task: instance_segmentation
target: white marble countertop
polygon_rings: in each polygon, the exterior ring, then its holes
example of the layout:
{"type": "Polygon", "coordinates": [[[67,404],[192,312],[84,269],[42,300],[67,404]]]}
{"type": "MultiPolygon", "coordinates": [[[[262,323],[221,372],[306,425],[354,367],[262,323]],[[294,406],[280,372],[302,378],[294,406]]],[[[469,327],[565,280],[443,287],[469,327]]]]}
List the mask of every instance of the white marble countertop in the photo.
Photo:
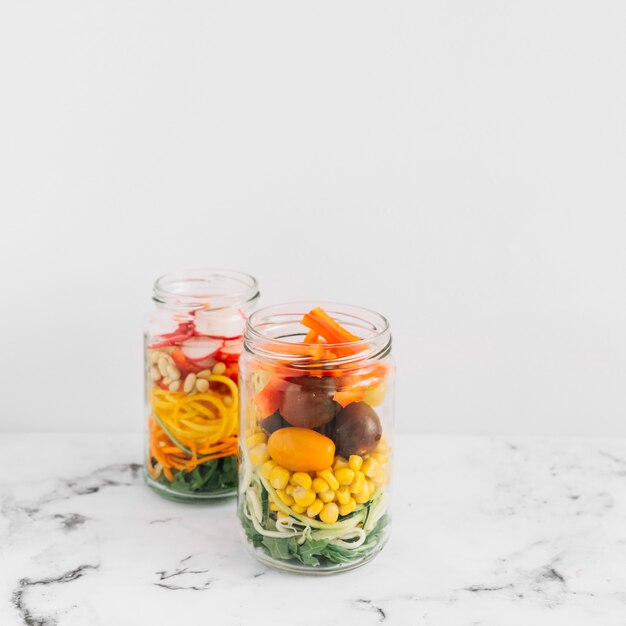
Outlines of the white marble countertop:
{"type": "Polygon", "coordinates": [[[240,538],[234,500],[207,506],[180,505],[163,500],[143,486],[140,472],[141,444],[139,435],[0,435],[0,625],[5,626],[130,626],[186,624],[318,624],[523,625],[554,624],[608,626],[626,624],[626,440],[423,437],[397,437],[392,537],[383,552],[371,563],[353,572],[323,578],[284,574],[267,569],[250,556],[240,538]]]}

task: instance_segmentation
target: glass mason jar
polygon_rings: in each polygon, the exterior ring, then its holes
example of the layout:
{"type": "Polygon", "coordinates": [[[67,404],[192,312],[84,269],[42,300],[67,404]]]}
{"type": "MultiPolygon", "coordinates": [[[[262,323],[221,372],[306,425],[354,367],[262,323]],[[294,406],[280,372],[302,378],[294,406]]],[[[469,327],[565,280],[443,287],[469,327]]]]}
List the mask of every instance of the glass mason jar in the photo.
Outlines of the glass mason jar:
{"type": "Polygon", "coordinates": [[[244,336],[244,351],[240,359],[240,381],[241,385],[238,514],[247,540],[259,561],[283,570],[323,574],[352,569],[366,563],[380,551],[388,537],[394,392],[394,367],[391,357],[391,336],[388,322],[382,315],[362,308],[336,304],[296,303],[260,309],[249,317],[244,336]]]}
{"type": "Polygon", "coordinates": [[[247,274],[217,270],[197,270],[160,277],[155,283],[153,297],[156,307],[149,319],[145,333],[146,431],[145,481],[153,490],[166,497],[179,501],[198,501],[236,494],[237,480],[238,404],[238,359],[242,349],[244,324],[259,298],[257,281],[247,274]]]}

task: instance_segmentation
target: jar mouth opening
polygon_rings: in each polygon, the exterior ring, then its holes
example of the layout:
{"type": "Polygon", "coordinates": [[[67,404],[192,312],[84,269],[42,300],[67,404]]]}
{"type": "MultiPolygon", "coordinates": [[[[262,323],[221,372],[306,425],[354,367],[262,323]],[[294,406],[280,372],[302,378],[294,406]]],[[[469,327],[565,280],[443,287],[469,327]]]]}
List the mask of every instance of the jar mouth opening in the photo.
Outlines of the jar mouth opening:
{"type": "Polygon", "coordinates": [[[381,358],[389,353],[391,345],[391,334],[388,320],[381,314],[367,308],[332,302],[304,301],[265,307],[251,314],[247,321],[244,336],[244,343],[246,350],[265,360],[287,362],[294,366],[322,368],[333,368],[346,363],[381,358]],[[331,352],[335,349],[340,356],[330,359],[313,358],[308,354],[294,354],[294,345],[304,347],[319,347],[320,344],[304,341],[308,329],[301,324],[302,316],[319,306],[339,324],[359,338],[358,340],[338,343],[323,343],[324,348],[331,352]]]}
{"type": "Polygon", "coordinates": [[[172,307],[191,308],[217,309],[226,308],[252,301],[259,296],[258,283],[254,277],[247,273],[228,270],[214,269],[191,269],[162,275],[155,281],[153,291],[153,299],[156,303],[172,307]]]}

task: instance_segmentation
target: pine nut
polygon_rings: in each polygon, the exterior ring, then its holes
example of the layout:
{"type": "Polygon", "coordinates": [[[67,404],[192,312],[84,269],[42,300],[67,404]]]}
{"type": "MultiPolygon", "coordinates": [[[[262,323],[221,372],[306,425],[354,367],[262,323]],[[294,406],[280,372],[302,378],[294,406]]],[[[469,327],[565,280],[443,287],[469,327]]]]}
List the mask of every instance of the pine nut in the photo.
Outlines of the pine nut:
{"type": "Polygon", "coordinates": [[[167,376],[163,378],[163,383],[167,386],[169,386],[175,380],[168,376],[167,376]]]}
{"type": "Polygon", "coordinates": [[[206,369],[201,371],[197,374],[197,378],[204,379],[208,380],[211,375],[212,375],[212,371],[210,369],[206,369]]]}
{"type": "Polygon", "coordinates": [[[161,357],[162,353],[158,351],[150,351],[148,354],[149,362],[154,365],[156,365],[156,364],[161,357]]]}
{"type": "Polygon", "coordinates": [[[173,392],[177,392],[179,390],[180,386],[180,382],[179,380],[175,380],[169,384],[168,389],[173,392]]]}
{"type": "Polygon", "coordinates": [[[183,389],[185,393],[190,393],[194,388],[196,381],[196,377],[194,373],[189,373],[185,379],[183,389]]]}
{"type": "Polygon", "coordinates": [[[168,363],[167,360],[163,357],[161,357],[158,362],[158,368],[162,376],[166,377],[168,373],[167,370],[168,363]]]}
{"type": "Polygon", "coordinates": [[[226,371],[226,367],[225,363],[221,362],[219,362],[214,365],[212,370],[213,374],[218,375],[222,375],[226,371]]]}
{"type": "Polygon", "coordinates": [[[209,382],[205,379],[197,378],[195,385],[198,392],[203,393],[209,390],[209,382]]]}
{"type": "Polygon", "coordinates": [[[157,366],[153,365],[150,369],[150,375],[153,381],[157,381],[161,379],[161,374],[157,366]]]}
{"type": "Polygon", "coordinates": [[[167,371],[168,375],[171,379],[176,380],[180,379],[181,375],[181,373],[179,369],[174,365],[168,365],[167,367],[167,371]]]}

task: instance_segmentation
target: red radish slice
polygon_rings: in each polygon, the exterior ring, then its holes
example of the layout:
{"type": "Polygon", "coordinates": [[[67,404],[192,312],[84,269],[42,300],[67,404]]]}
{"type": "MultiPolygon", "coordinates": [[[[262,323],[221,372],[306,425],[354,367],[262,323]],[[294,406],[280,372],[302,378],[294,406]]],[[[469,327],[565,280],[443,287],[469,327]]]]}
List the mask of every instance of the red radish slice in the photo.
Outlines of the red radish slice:
{"type": "Polygon", "coordinates": [[[181,347],[184,355],[191,361],[199,361],[210,358],[222,347],[223,343],[222,341],[209,338],[196,336],[197,337],[192,337],[184,341],[181,347]]]}
{"type": "Polygon", "coordinates": [[[226,347],[237,346],[241,346],[243,341],[243,336],[237,336],[239,337],[227,338],[229,339],[224,338],[224,346],[226,347]]]}
{"type": "Polygon", "coordinates": [[[219,310],[221,309],[211,310],[207,310],[197,311],[194,319],[196,334],[200,334],[205,336],[231,338],[241,335],[244,326],[244,322],[236,310],[229,309],[219,310]]]}
{"type": "Polygon", "coordinates": [[[194,330],[193,326],[193,322],[186,322],[182,323],[179,323],[177,327],[174,331],[167,333],[163,333],[162,336],[164,338],[173,339],[180,336],[191,336],[194,330]]]}
{"type": "Polygon", "coordinates": [[[220,349],[220,353],[223,354],[233,355],[234,354],[240,354],[243,348],[242,344],[238,342],[235,346],[235,344],[229,345],[225,342],[223,347],[220,349]]]}
{"type": "Polygon", "coordinates": [[[188,335],[176,335],[178,336],[173,336],[164,341],[158,342],[147,347],[150,349],[155,349],[177,345],[191,337],[188,335]]]}
{"type": "Polygon", "coordinates": [[[217,362],[216,355],[212,356],[214,357],[209,357],[205,359],[197,360],[191,362],[195,365],[201,369],[211,369],[217,362]]]}
{"type": "Polygon", "coordinates": [[[216,357],[220,360],[227,362],[236,362],[240,355],[243,350],[243,346],[241,342],[237,342],[236,344],[228,345],[224,345],[217,354],[216,357]]]}

